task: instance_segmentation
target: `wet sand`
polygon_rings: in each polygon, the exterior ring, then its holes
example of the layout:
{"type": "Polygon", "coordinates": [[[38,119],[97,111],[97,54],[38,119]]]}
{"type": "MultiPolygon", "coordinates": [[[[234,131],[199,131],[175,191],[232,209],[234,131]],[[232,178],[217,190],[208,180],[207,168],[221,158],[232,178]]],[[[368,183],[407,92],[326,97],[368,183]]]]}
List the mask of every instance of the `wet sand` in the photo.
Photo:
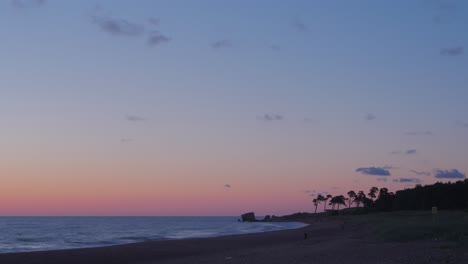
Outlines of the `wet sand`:
{"type": "Polygon", "coordinates": [[[365,225],[351,224],[344,225],[340,222],[313,222],[309,226],[299,229],[242,235],[237,235],[209,238],[146,242],[106,247],[36,252],[0,254],[0,264],[44,263],[51,264],[58,263],[62,264],[85,263],[138,263],[147,264],[156,263],[171,264],[194,263],[279,263],[344,263],[348,264],[365,263],[462,263],[460,259],[446,242],[428,241],[407,242],[403,243],[395,242],[379,242],[371,241],[368,237],[368,230],[365,225]],[[304,239],[304,233],[307,233],[307,239],[304,239]]]}

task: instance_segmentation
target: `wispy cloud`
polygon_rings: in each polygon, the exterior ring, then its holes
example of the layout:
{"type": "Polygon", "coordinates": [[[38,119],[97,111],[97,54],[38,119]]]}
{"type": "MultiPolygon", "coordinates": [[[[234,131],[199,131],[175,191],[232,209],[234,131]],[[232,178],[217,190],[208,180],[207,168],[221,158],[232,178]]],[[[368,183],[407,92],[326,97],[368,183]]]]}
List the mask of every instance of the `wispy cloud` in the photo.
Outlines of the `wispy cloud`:
{"type": "Polygon", "coordinates": [[[429,172],[421,171],[411,170],[409,171],[417,175],[429,176],[432,174],[429,172]]]}
{"type": "Polygon", "coordinates": [[[129,143],[133,141],[133,139],[129,138],[122,138],[121,141],[121,143],[129,143]]]}
{"type": "Polygon", "coordinates": [[[134,115],[127,115],[126,118],[127,121],[134,122],[139,122],[146,121],[146,118],[140,116],[134,115]]]}
{"type": "Polygon", "coordinates": [[[366,120],[371,121],[376,119],[377,118],[374,114],[370,113],[368,113],[365,117],[366,120]]]}
{"type": "Polygon", "coordinates": [[[285,118],[281,115],[277,114],[265,114],[261,116],[258,116],[259,121],[260,120],[269,122],[274,121],[280,121],[284,119],[285,118]]]}
{"type": "Polygon", "coordinates": [[[435,9],[436,7],[436,12],[433,18],[433,22],[437,24],[439,24],[445,22],[453,17],[456,13],[457,9],[458,9],[456,4],[452,1],[433,1],[434,4],[436,4],[435,9]]]}
{"type": "Polygon", "coordinates": [[[148,19],[148,22],[150,25],[157,26],[160,24],[160,19],[155,17],[152,17],[148,19]]]}
{"type": "Polygon", "coordinates": [[[395,155],[399,155],[403,154],[408,155],[413,155],[417,153],[417,150],[415,149],[407,149],[409,150],[402,151],[398,150],[394,151],[391,151],[390,154],[395,155]]]}
{"type": "Polygon", "coordinates": [[[97,25],[103,31],[112,35],[119,36],[139,36],[143,34],[145,30],[144,26],[136,23],[130,22],[124,19],[110,17],[106,16],[102,16],[94,15],[92,18],[93,23],[97,25]]]}
{"type": "Polygon", "coordinates": [[[359,172],[366,175],[383,176],[389,176],[391,175],[390,170],[389,172],[390,167],[362,167],[357,169],[356,168],[356,172],[359,172]]]}
{"type": "Polygon", "coordinates": [[[156,30],[154,30],[150,32],[148,38],[148,44],[151,46],[155,46],[164,43],[169,42],[171,39],[168,37],[162,34],[158,31],[156,30]]]}
{"type": "Polygon", "coordinates": [[[460,127],[467,128],[468,128],[468,122],[456,121],[455,124],[460,127]]]}
{"type": "Polygon", "coordinates": [[[275,45],[271,45],[268,47],[272,50],[276,51],[280,51],[281,50],[281,46],[275,45]]]}
{"type": "Polygon", "coordinates": [[[393,182],[406,183],[420,183],[421,181],[420,179],[414,178],[401,178],[397,179],[393,179],[393,182]]]}
{"type": "Polygon", "coordinates": [[[46,4],[46,0],[11,0],[10,2],[13,7],[20,8],[39,7],[40,7],[46,4]]]}
{"type": "Polygon", "coordinates": [[[410,150],[406,150],[405,153],[407,155],[411,155],[416,154],[417,150],[416,152],[416,149],[408,149],[410,150]]]}
{"type": "Polygon", "coordinates": [[[212,43],[211,47],[214,49],[219,49],[228,48],[232,46],[232,45],[231,41],[227,39],[222,39],[224,40],[220,40],[213,42],[215,43],[212,43]]]}
{"type": "Polygon", "coordinates": [[[229,184],[225,184],[224,187],[225,188],[231,188],[233,187],[229,184]]]}
{"type": "Polygon", "coordinates": [[[432,132],[430,131],[410,131],[405,133],[406,135],[415,136],[425,136],[432,135],[432,132]]]}
{"type": "Polygon", "coordinates": [[[434,172],[434,174],[435,178],[444,179],[463,179],[465,178],[465,174],[462,173],[456,169],[448,170],[436,169],[434,172]]]}
{"type": "Polygon", "coordinates": [[[305,32],[308,31],[309,28],[308,27],[300,18],[297,18],[293,20],[292,25],[295,29],[301,32],[305,32]]]}
{"type": "Polygon", "coordinates": [[[456,46],[458,47],[444,48],[443,47],[440,51],[440,54],[446,56],[458,56],[463,54],[464,52],[464,48],[460,46],[456,46]]]}

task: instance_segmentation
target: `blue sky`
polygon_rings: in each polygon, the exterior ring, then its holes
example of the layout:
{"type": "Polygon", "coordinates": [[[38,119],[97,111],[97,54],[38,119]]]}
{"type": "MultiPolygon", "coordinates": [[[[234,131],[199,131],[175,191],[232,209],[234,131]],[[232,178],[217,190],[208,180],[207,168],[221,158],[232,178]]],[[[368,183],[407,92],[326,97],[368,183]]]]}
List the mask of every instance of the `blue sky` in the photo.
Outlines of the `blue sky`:
{"type": "MultiPolygon", "coordinates": [[[[468,2],[444,0],[396,1],[112,1],[5,0],[0,3],[0,110],[2,135],[0,155],[15,173],[27,182],[41,175],[22,171],[26,166],[36,171],[61,164],[65,171],[73,171],[89,163],[94,164],[87,173],[92,180],[109,164],[123,171],[122,179],[147,181],[161,186],[161,174],[173,175],[173,189],[186,180],[217,186],[250,186],[246,190],[261,188],[266,181],[271,183],[271,195],[282,186],[290,193],[304,189],[363,188],[382,183],[362,172],[389,170],[391,179],[414,178],[423,183],[444,179],[439,172],[467,172],[468,120],[468,63],[466,55],[468,15],[468,2]],[[428,172],[431,176],[422,176],[410,171],[428,172]],[[185,167],[183,172],[176,170],[177,166],[185,167]],[[131,173],[136,166],[140,171],[131,173]]],[[[405,184],[388,180],[390,189],[404,188],[405,184]]],[[[72,188],[75,175],[62,188],[72,188]]]]}

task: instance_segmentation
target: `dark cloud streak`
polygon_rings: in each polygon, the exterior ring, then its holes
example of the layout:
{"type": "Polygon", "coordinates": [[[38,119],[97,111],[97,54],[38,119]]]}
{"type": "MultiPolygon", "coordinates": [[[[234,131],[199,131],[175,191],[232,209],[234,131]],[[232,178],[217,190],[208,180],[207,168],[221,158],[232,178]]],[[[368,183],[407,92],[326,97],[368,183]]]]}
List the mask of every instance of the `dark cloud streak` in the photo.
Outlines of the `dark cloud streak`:
{"type": "Polygon", "coordinates": [[[222,39],[224,40],[220,40],[213,42],[215,43],[212,43],[211,47],[214,49],[219,49],[228,48],[232,46],[231,41],[227,39],[222,39]]]}
{"type": "Polygon", "coordinates": [[[462,173],[456,169],[448,170],[436,169],[434,173],[435,178],[444,179],[463,179],[465,178],[465,174],[462,173]]]}
{"type": "Polygon", "coordinates": [[[101,30],[115,36],[139,36],[143,34],[145,30],[143,26],[135,23],[130,22],[126,20],[103,16],[93,16],[92,19],[94,24],[98,25],[101,30]]]}
{"type": "Polygon", "coordinates": [[[389,167],[363,167],[356,169],[356,172],[359,172],[366,175],[383,176],[390,176],[391,174],[389,170],[388,171],[389,167]]]}
{"type": "Polygon", "coordinates": [[[463,54],[464,52],[464,48],[460,46],[456,47],[448,48],[444,48],[440,50],[440,54],[446,56],[458,56],[463,54]]]}
{"type": "Polygon", "coordinates": [[[259,120],[270,122],[273,121],[280,121],[284,119],[285,118],[281,115],[277,114],[265,114],[263,115],[258,117],[259,120]]]}
{"type": "Polygon", "coordinates": [[[301,19],[297,18],[293,21],[292,25],[295,29],[301,32],[306,32],[310,29],[308,27],[301,19]]]}
{"type": "Polygon", "coordinates": [[[154,30],[150,32],[148,38],[148,45],[153,46],[169,42],[171,39],[168,37],[162,34],[158,31],[156,30],[154,30]]]}
{"type": "Polygon", "coordinates": [[[126,118],[127,121],[134,122],[140,122],[145,121],[147,120],[143,117],[134,115],[127,115],[126,118]]]}
{"type": "Polygon", "coordinates": [[[417,150],[416,152],[416,149],[408,149],[410,150],[406,150],[405,153],[407,155],[411,155],[416,154],[417,150]]]}
{"type": "Polygon", "coordinates": [[[419,183],[422,181],[416,178],[400,178],[398,179],[394,179],[393,182],[406,183],[419,183]]]}

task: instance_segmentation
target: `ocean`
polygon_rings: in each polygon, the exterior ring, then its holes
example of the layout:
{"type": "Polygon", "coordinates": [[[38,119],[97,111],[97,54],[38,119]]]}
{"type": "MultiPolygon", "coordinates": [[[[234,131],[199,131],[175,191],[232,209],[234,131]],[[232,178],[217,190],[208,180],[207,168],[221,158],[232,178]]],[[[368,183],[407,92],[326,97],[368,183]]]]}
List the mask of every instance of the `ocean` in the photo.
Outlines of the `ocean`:
{"type": "Polygon", "coordinates": [[[211,237],[227,235],[253,233],[299,228],[305,225],[301,223],[284,222],[252,223],[237,222],[238,217],[0,217],[0,253],[37,251],[106,246],[146,241],[211,237]]]}

